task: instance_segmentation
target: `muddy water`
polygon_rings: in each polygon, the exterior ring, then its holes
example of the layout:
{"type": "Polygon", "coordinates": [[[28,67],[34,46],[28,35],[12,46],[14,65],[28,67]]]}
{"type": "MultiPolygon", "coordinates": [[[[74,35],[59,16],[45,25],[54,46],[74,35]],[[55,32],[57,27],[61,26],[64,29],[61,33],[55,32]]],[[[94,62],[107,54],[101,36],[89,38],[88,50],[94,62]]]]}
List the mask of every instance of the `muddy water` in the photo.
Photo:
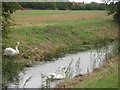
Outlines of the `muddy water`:
{"type": "MultiPolygon", "coordinates": [[[[40,62],[39,62],[33,66],[28,68],[25,68],[25,70],[19,74],[19,82],[13,82],[9,84],[9,88],[17,88],[15,87],[22,88],[41,88],[43,81],[42,83],[43,77],[42,79],[41,74],[46,75],[46,76],[50,73],[56,72],[58,69],[59,68],[62,66],[68,67],[68,66],[72,61],[70,72],[71,72],[71,76],[69,77],[74,77],[76,75],[80,74],[84,74],[88,72],[90,72],[94,69],[92,68],[98,67],[103,64],[107,57],[112,55],[113,47],[114,49],[114,44],[111,44],[106,47],[108,48],[104,47],[97,50],[91,50],[75,53],[77,54],[67,54],[63,57],[59,58],[58,59],[54,61],[40,62]],[[28,81],[25,85],[25,83],[28,78],[30,79],[28,81]]],[[[56,80],[58,81],[55,81],[51,83],[51,87],[55,87],[56,84],[60,82],[60,80],[56,80]]]]}

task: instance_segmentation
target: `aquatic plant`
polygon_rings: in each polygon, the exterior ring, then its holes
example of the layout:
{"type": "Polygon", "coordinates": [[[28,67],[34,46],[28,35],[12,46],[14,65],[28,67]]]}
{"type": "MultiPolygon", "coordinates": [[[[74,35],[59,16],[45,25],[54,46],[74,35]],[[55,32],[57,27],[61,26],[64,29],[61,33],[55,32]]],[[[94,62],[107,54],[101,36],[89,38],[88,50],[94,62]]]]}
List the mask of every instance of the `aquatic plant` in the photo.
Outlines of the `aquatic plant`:
{"type": "Polygon", "coordinates": [[[80,63],[80,56],[79,58],[76,62],[75,67],[77,73],[79,71],[81,74],[80,63]]]}
{"type": "Polygon", "coordinates": [[[66,78],[70,78],[72,75],[72,70],[71,66],[73,62],[73,59],[72,59],[67,68],[65,73],[66,77],[66,78]]]}
{"type": "Polygon", "coordinates": [[[80,57],[76,62],[76,66],[75,64],[76,68],[78,68],[80,67],[80,57]]]}
{"type": "Polygon", "coordinates": [[[28,82],[29,82],[32,77],[32,74],[27,80],[26,78],[25,84],[24,82],[23,89],[28,82]]]}

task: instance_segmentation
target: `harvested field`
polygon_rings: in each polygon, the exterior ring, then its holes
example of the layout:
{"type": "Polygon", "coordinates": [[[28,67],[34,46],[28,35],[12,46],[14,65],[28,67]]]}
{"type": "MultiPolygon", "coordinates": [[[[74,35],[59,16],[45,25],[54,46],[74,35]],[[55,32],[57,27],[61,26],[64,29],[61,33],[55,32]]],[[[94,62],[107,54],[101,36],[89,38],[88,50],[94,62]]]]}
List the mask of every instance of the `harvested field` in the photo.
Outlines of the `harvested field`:
{"type": "Polygon", "coordinates": [[[104,18],[108,18],[112,17],[110,16],[105,15],[108,14],[104,11],[101,12],[99,11],[94,12],[92,11],[87,12],[89,11],[58,11],[56,14],[52,9],[51,12],[47,10],[44,11],[38,10],[29,10],[28,9],[29,13],[23,10],[24,11],[18,11],[14,14],[13,15],[14,20],[16,24],[15,27],[28,26],[38,26],[51,25],[60,23],[65,22],[71,22],[75,20],[91,19],[104,18]],[[41,14],[43,11],[45,14],[41,14]],[[20,13],[26,13],[25,15],[20,13]],[[46,13],[44,12],[46,11],[46,13]]]}

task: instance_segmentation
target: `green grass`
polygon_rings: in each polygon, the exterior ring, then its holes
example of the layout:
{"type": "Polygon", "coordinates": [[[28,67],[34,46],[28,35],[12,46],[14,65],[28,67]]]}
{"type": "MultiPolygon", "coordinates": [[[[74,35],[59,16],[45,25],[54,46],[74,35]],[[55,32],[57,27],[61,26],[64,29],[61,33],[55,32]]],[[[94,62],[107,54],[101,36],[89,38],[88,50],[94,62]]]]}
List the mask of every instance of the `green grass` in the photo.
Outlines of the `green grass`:
{"type": "Polygon", "coordinates": [[[97,22],[106,21],[110,21],[112,20],[105,18],[107,19],[103,18],[105,19],[101,18],[97,18],[93,19],[71,19],[57,20],[48,20],[44,21],[34,22],[32,23],[57,23],[54,25],[61,26],[70,25],[74,25],[84,23],[82,24],[89,22],[87,23],[92,22],[97,22]],[[67,22],[65,22],[66,20],[67,22]],[[68,21],[69,21],[70,22],[68,22],[68,21]]]}
{"type": "Polygon", "coordinates": [[[0,56],[0,89],[2,86],[2,60],[0,56]]]}
{"type": "MultiPolygon", "coordinates": [[[[94,19],[80,20],[73,20],[72,22],[64,23],[60,23],[55,25],[39,26],[35,26],[23,27],[15,28],[11,29],[11,30],[8,36],[9,38],[10,39],[6,39],[7,45],[6,43],[6,47],[13,47],[14,49],[15,43],[19,41],[21,43],[19,48],[22,54],[23,52],[26,58],[26,56],[24,52],[25,52],[24,50],[29,46],[34,47],[38,47],[38,44],[34,43],[36,42],[40,43],[45,42],[51,42],[53,47],[59,46],[58,48],[54,48],[54,50],[49,52],[53,52],[59,53],[57,52],[56,51],[60,46],[60,50],[62,50],[61,47],[66,50],[79,48],[81,46],[82,42],[89,42],[89,44],[97,43],[96,42],[96,41],[98,38],[103,41],[106,37],[109,39],[117,37],[117,35],[114,37],[113,36],[116,32],[112,31],[117,28],[117,25],[109,19],[103,19],[99,18],[101,19],[94,19]],[[101,32],[105,34],[101,34],[98,32],[101,32]]],[[[34,52],[26,52],[27,53],[29,53],[28,56],[30,55],[33,56],[34,54],[34,52]]],[[[58,49],[59,52],[60,54],[60,52],[58,49]]],[[[47,49],[47,46],[46,47],[47,49]]]]}
{"type": "Polygon", "coordinates": [[[77,88],[118,88],[118,63],[114,63],[116,64],[113,64],[109,67],[105,68],[105,69],[90,76],[90,77],[74,87],[77,88]]]}
{"type": "MultiPolygon", "coordinates": [[[[8,45],[12,46],[18,41],[23,43],[24,45],[30,43],[28,44],[33,44],[33,46],[35,41],[41,42],[46,41],[49,39],[52,43],[57,44],[63,44],[66,42],[63,40],[66,40],[68,44],[75,43],[77,43],[76,39],[77,40],[93,42],[96,39],[92,37],[95,36],[100,31],[106,32],[105,31],[104,29],[108,28],[109,29],[116,28],[116,25],[109,19],[91,19],[89,20],[75,20],[71,22],[66,23],[64,22],[65,23],[60,23],[55,25],[41,26],[37,26],[21,27],[12,29],[9,35],[9,39],[7,41],[8,45]]],[[[103,35],[99,35],[102,36],[107,36],[107,34],[110,38],[112,36],[109,36],[109,33],[107,33],[103,35]]],[[[111,33],[114,31],[110,30],[109,32],[111,33]]]]}
{"type": "Polygon", "coordinates": [[[23,10],[26,12],[22,12],[19,10],[14,14],[19,15],[25,16],[38,15],[50,15],[63,14],[69,14],[82,13],[94,13],[98,12],[96,13],[107,12],[105,11],[91,10],[78,10],[80,11],[76,10],[72,11],[72,10],[67,11],[63,10],[23,10]]]}

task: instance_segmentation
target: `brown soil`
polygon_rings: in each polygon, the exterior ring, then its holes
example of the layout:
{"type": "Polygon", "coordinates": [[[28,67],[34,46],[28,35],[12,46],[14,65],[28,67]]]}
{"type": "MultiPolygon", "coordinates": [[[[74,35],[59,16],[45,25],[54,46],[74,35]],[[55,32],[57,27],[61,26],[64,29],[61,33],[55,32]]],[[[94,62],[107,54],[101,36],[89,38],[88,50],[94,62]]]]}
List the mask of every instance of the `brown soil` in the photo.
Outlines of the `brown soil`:
{"type": "Polygon", "coordinates": [[[86,19],[98,18],[102,17],[100,18],[109,18],[112,16],[107,16],[105,12],[101,12],[100,14],[98,13],[79,13],[65,14],[50,15],[36,15],[22,16],[17,15],[19,16],[17,17],[16,17],[13,15],[14,20],[16,24],[15,27],[28,26],[34,26],[32,25],[39,26],[48,25],[53,24],[57,24],[55,23],[45,23],[42,21],[54,21],[58,20],[56,21],[63,20],[66,22],[69,22],[71,20],[86,19]]]}
{"type": "MultiPolygon", "coordinates": [[[[74,77],[75,78],[68,79],[60,83],[55,87],[58,88],[73,88],[78,84],[82,82],[84,80],[88,78],[92,75],[93,75],[98,72],[102,70],[104,70],[104,68],[110,67],[111,64],[116,63],[117,63],[120,58],[120,57],[118,57],[107,61],[104,65],[99,68],[95,68],[92,72],[82,75],[81,74],[74,77]]],[[[112,71],[111,73],[113,73],[112,71]]]]}
{"type": "Polygon", "coordinates": [[[46,57],[46,55],[47,55],[53,51],[54,51],[54,48],[60,47],[56,45],[52,45],[54,44],[49,41],[45,41],[43,42],[38,43],[40,42],[33,42],[37,45],[34,46],[28,45],[24,48],[27,50],[21,51],[19,58],[23,59],[23,58],[28,60],[29,59],[32,61],[36,60],[40,60],[46,57]]]}

